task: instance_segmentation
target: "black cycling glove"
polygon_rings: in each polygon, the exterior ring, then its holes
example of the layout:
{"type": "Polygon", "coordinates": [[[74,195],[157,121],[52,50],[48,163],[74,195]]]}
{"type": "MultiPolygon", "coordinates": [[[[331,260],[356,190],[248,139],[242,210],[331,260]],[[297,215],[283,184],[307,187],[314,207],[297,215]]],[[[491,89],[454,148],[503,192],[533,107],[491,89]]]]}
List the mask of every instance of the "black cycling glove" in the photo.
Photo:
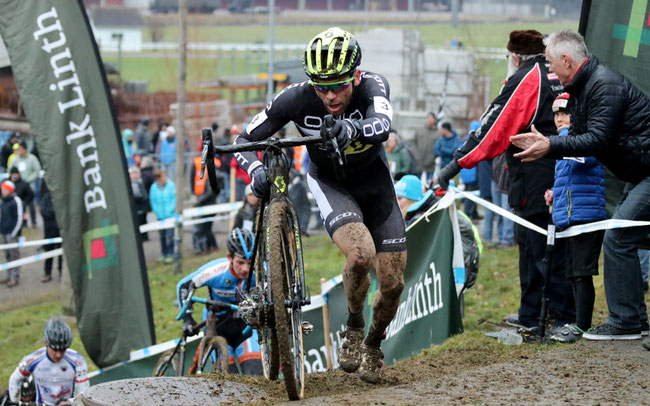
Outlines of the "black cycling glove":
{"type": "Polygon", "coordinates": [[[438,175],[438,183],[441,188],[446,191],[449,186],[449,181],[460,172],[462,168],[456,160],[452,160],[448,165],[441,169],[438,175]]]}
{"type": "Polygon", "coordinates": [[[255,169],[251,175],[252,182],[251,183],[251,187],[253,194],[259,198],[264,199],[268,198],[270,193],[270,185],[267,176],[266,170],[260,165],[255,169]]]}
{"type": "Polygon", "coordinates": [[[182,331],[185,336],[192,336],[197,334],[199,332],[194,330],[196,323],[191,315],[186,314],[183,318],[184,323],[183,326],[182,331]]]}
{"type": "Polygon", "coordinates": [[[356,139],[357,134],[357,130],[354,125],[350,120],[335,120],[333,127],[329,129],[328,139],[336,139],[338,146],[340,151],[344,151],[349,145],[352,140],[356,139]]]}

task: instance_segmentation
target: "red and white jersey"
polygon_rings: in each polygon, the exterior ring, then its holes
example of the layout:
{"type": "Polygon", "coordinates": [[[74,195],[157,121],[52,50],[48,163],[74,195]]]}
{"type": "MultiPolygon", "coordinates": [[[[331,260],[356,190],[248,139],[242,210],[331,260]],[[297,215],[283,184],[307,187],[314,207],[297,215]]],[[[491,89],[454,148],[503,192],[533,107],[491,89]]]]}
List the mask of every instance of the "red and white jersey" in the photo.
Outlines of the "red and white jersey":
{"type": "Polygon", "coordinates": [[[83,356],[70,348],[66,350],[63,358],[59,362],[55,363],[48,357],[46,348],[44,347],[23,358],[16,369],[12,374],[9,381],[9,392],[11,400],[16,402],[19,398],[21,381],[33,374],[36,390],[36,402],[40,404],[54,405],[61,400],[69,399],[80,394],[90,386],[87,375],[87,365],[83,356]]]}

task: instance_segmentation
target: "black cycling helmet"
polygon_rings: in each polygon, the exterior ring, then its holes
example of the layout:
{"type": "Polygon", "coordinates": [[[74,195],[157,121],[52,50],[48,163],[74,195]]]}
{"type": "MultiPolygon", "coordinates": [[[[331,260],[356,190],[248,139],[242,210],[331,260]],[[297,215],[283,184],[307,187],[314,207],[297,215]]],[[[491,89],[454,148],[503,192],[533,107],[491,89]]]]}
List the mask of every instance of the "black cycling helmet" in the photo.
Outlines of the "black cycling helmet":
{"type": "Polygon", "coordinates": [[[333,27],[315,36],[306,46],[303,58],[303,67],[305,72],[309,78],[315,81],[332,79],[353,74],[361,61],[361,49],[355,37],[350,33],[338,27],[333,27]]]}
{"type": "Polygon", "coordinates": [[[36,394],[35,381],[34,383],[33,375],[28,375],[30,376],[22,381],[20,388],[20,396],[22,401],[28,401],[35,400],[36,394]]]}
{"type": "Polygon", "coordinates": [[[246,259],[250,259],[252,253],[254,242],[254,237],[251,231],[247,229],[234,228],[230,234],[226,243],[228,251],[232,257],[236,255],[246,259]]]}
{"type": "Polygon", "coordinates": [[[66,322],[59,318],[52,318],[47,323],[44,332],[44,338],[47,346],[56,351],[61,351],[70,347],[73,339],[73,334],[71,329],[66,322]]]}

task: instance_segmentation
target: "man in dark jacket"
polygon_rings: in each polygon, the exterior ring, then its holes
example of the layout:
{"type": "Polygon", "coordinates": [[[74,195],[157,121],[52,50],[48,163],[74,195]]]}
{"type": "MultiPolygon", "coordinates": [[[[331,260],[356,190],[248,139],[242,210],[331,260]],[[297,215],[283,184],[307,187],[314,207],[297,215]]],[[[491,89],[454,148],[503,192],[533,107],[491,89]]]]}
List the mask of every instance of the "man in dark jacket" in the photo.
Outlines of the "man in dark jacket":
{"type": "MultiPolygon", "coordinates": [[[[41,217],[42,215],[43,223],[44,239],[47,239],[60,237],[60,231],[57,223],[50,192],[45,181],[43,181],[41,187],[41,198],[39,202],[41,217]]],[[[52,281],[52,271],[54,258],[46,258],[44,266],[44,275],[40,282],[45,283],[52,281]]],[[[61,243],[45,244],[43,247],[46,252],[61,248],[61,243]]],[[[62,267],[62,256],[60,255],[57,259],[59,277],[59,281],[61,279],[62,267]]]]}
{"type": "Polygon", "coordinates": [[[6,142],[0,150],[0,170],[4,171],[7,167],[7,163],[9,156],[14,153],[14,144],[18,144],[20,137],[20,133],[14,132],[6,142]]]}
{"type": "Polygon", "coordinates": [[[31,188],[28,183],[22,180],[20,173],[17,167],[12,167],[10,170],[10,180],[14,183],[15,187],[15,194],[21,199],[24,206],[28,206],[32,202],[34,198],[34,194],[31,188]]]}
{"type": "MultiPolygon", "coordinates": [[[[542,34],[534,30],[512,31],[508,44],[509,76],[500,93],[481,118],[481,127],[473,132],[463,146],[455,153],[454,160],[441,170],[438,180],[444,190],[449,182],[462,168],[472,168],[483,160],[490,159],[505,153],[510,185],[508,197],[509,204],[519,216],[545,230],[551,220],[544,198],[545,191],[553,186],[555,160],[544,159],[530,163],[522,163],[512,155],[520,150],[510,143],[510,137],[529,128],[533,125],[547,137],[556,133],[552,110],[552,104],[562,87],[556,76],[549,73],[544,56],[545,47],[542,34]]],[[[546,237],[536,231],[526,228],[522,237],[526,243],[520,245],[519,256],[525,259],[520,270],[522,285],[520,307],[517,319],[509,320],[510,324],[530,329],[537,326],[541,308],[543,281],[543,260],[545,253],[546,237]]],[[[575,308],[571,286],[564,276],[563,248],[557,248],[550,276],[550,284],[546,292],[550,302],[550,310],[556,315],[556,327],[575,322],[575,308]]]]}
{"type": "MultiPolygon", "coordinates": [[[[22,201],[15,194],[15,186],[11,181],[7,180],[0,185],[0,190],[2,198],[2,203],[0,207],[0,232],[3,244],[9,244],[18,242],[22,227],[24,214],[22,201]]],[[[2,278],[0,282],[6,283],[7,287],[15,287],[19,282],[20,267],[14,267],[7,270],[8,275],[2,278]]],[[[5,256],[7,263],[19,259],[19,248],[11,248],[5,250],[5,256]]]]}
{"type": "MultiPolygon", "coordinates": [[[[650,100],[624,77],[606,66],[600,64],[596,57],[589,54],[582,35],[568,30],[562,30],[552,34],[545,52],[552,72],[557,75],[574,102],[569,106],[572,117],[569,136],[546,138],[533,128],[531,133],[516,135],[510,140],[525,151],[514,155],[526,163],[547,156],[555,157],[572,156],[594,156],[607,167],[620,179],[628,183],[612,218],[642,221],[650,220],[650,157],[650,100]]],[[[609,313],[608,322],[582,335],[585,339],[608,340],[639,339],[648,328],[648,318],[643,296],[641,271],[636,246],[650,231],[650,227],[643,226],[607,230],[604,239],[604,284],[609,313]]]]}

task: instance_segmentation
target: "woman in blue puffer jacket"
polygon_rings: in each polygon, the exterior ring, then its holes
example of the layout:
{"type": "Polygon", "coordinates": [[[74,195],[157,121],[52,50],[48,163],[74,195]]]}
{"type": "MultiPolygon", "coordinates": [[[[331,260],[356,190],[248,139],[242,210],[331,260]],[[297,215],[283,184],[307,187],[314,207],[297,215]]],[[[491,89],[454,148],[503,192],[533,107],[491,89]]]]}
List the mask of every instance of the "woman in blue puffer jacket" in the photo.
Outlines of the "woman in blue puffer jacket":
{"type": "MultiPolygon", "coordinates": [[[[566,157],[556,162],[554,189],[547,192],[547,204],[553,204],[552,214],[553,222],[559,230],[573,225],[592,222],[606,219],[605,198],[604,166],[595,157],[566,157]]],[[[598,274],[598,261],[605,230],[600,230],[566,238],[566,267],[567,277],[572,284],[576,303],[576,323],[566,325],[551,333],[551,339],[560,342],[574,342],[580,339],[583,333],[590,328],[595,296],[592,276],[598,274]]],[[[560,136],[569,136],[570,115],[567,109],[569,98],[568,93],[562,93],[555,100],[552,107],[555,123],[560,136]]]]}

